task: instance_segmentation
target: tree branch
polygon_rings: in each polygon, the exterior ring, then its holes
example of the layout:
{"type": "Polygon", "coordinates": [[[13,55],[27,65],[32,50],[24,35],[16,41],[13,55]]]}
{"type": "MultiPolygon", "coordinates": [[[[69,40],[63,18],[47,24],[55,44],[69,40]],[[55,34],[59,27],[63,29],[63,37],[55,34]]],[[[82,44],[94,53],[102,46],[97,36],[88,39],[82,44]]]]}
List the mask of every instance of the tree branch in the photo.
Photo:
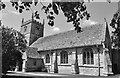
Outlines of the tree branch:
{"type": "Polygon", "coordinates": [[[42,2],[41,1],[41,0],[40,1],[41,5],[44,6],[42,2]]]}

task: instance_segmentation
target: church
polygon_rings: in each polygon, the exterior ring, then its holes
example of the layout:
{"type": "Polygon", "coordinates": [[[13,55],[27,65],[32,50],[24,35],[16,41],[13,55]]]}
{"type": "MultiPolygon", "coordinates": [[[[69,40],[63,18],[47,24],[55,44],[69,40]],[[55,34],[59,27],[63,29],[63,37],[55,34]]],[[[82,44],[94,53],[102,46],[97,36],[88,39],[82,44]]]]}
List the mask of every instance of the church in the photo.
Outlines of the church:
{"type": "MultiPolygon", "coordinates": [[[[21,28],[21,32],[25,35],[27,40],[28,40],[28,46],[32,48],[36,48],[37,49],[33,51],[33,50],[26,52],[26,53],[25,61],[23,61],[24,65],[27,60],[28,60],[28,56],[27,54],[32,55],[31,59],[36,60],[35,58],[39,59],[39,58],[43,59],[45,66],[47,69],[48,73],[52,73],[71,74],[90,75],[105,76],[107,76],[113,74],[113,67],[115,62],[112,60],[116,60],[116,59],[113,58],[113,54],[115,58],[116,57],[113,53],[111,47],[111,40],[108,26],[107,22],[104,24],[98,24],[92,25],[85,27],[81,28],[82,31],[80,32],[75,31],[77,30],[72,30],[48,36],[45,36],[44,38],[44,20],[42,24],[33,19],[32,20],[25,22],[23,22],[21,28]]],[[[120,71],[119,64],[116,63],[117,69],[119,71],[120,71]]],[[[26,67],[28,64],[22,66],[26,67]]],[[[38,60],[38,66],[40,62],[38,60]]],[[[118,58],[117,60],[118,61],[118,58]]]]}
{"type": "Polygon", "coordinates": [[[45,65],[50,73],[60,73],[69,74],[73,73],[74,74],[91,75],[105,75],[112,74],[112,62],[111,43],[109,31],[107,23],[105,25],[99,24],[89,26],[82,28],[82,32],[78,32],[74,30],[69,31],[60,33],[57,34],[44,37],[41,37],[34,42],[30,47],[34,47],[38,49],[38,52],[41,58],[45,59],[44,60],[45,65]]]}

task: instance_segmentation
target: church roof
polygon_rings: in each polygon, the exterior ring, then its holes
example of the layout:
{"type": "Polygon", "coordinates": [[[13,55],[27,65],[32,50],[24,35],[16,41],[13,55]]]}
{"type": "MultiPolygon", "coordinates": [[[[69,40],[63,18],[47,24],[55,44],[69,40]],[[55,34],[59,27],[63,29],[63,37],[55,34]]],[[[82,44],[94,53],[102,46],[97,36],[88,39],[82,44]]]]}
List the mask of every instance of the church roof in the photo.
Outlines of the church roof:
{"type": "Polygon", "coordinates": [[[77,33],[77,31],[76,30],[72,30],[65,32],[60,33],[53,35],[48,36],[40,38],[31,45],[31,47],[39,48],[38,49],[38,51],[52,50],[57,49],[67,48],[76,47],[84,46],[93,45],[101,44],[101,41],[105,41],[105,26],[102,24],[95,24],[97,25],[93,25],[82,28],[82,32],[77,33]]]}

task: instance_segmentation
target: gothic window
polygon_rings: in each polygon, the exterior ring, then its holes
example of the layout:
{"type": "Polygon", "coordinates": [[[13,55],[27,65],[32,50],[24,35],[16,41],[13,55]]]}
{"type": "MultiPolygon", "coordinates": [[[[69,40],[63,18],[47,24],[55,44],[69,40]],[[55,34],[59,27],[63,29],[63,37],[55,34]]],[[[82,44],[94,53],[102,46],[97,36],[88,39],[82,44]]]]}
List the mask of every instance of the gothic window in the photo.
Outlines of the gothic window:
{"type": "Polygon", "coordinates": [[[48,53],[46,56],[46,63],[50,63],[50,57],[48,53]]]}
{"type": "Polygon", "coordinates": [[[68,62],[68,53],[66,51],[62,51],[60,55],[61,57],[61,64],[67,64],[68,62]]]}
{"type": "Polygon", "coordinates": [[[91,48],[87,48],[83,50],[83,64],[94,64],[94,57],[93,50],[91,48]]]}

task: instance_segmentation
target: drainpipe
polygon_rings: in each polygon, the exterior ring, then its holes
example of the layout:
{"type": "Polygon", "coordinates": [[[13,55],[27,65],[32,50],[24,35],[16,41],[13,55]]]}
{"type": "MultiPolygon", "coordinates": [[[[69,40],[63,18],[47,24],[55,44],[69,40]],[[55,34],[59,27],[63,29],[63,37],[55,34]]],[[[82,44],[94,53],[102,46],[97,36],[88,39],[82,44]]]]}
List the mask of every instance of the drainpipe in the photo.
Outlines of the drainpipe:
{"type": "Polygon", "coordinates": [[[100,50],[98,45],[95,46],[97,46],[98,56],[98,76],[100,76],[100,50]]]}

